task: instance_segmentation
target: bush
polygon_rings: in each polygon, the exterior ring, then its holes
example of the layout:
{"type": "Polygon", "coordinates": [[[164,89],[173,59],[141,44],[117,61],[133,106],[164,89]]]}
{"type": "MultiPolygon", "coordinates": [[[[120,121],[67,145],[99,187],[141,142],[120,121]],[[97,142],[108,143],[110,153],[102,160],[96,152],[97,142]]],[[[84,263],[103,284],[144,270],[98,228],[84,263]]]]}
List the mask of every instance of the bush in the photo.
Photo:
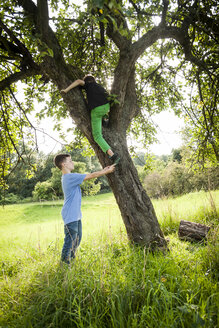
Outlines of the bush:
{"type": "Polygon", "coordinates": [[[19,196],[12,193],[9,193],[5,195],[5,198],[4,196],[0,196],[0,205],[14,204],[19,202],[22,199],[19,196]]]}
{"type": "Polygon", "coordinates": [[[152,173],[145,177],[144,184],[146,189],[149,196],[155,198],[159,198],[163,196],[163,189],[162,182],[162,178],[160,174],[161,173],[156,172],[152,172],[152,173]]]}
{"type": "Polygon", "coordinates": [[[52,184],[49,180],[44,182],[39,182],[37,183],[33,192],[33,196],[34,200],[50,200],[57,199],[57,195],[56,195],[55,191],[52,186],[52,184]]]}
{"type": "Polygon", "coordinates": [[[87,196],[91,195],[91,196],[95,195],[100,191],[101,187],[101,183],[99,183],[95,184],[93,180],[88,180],[84,182],[83,183],[81,187],[83,196],[84,195],[87,196]]]}

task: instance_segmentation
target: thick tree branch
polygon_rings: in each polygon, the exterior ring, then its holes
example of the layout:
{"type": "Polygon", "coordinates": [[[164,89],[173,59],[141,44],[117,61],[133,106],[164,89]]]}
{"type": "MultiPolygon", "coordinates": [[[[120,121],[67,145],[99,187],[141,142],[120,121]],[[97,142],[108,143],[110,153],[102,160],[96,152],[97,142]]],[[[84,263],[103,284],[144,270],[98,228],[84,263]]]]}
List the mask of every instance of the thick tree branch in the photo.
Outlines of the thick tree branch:
{"type": "Polygon", "coordinates": [[[126,92],[125,100],[125,104],[128,104],[128,106],[125,105],[123,108],[122,116],[121,120],[122,124],[121,129],[122,129],[126,132],[132,120],[139,112],[139,107],[137,103],[136,87],[135,82],[135,69],[133,66],[133,68],[131,71],[127,85],[126,92]]]}
{"type": "Polygon", "coordinates": [[[17,46],[18,49],[17,50],[19,49],[20,54],[24,55],[25,61],[30,67],[32,67],[36,68],[36,65],[32,58],[32,57],[28,50],[23,43],[19,41],[12,31],[3,23],[1,19],[0,20],[0,27],[7,33],[17,46]]]}
{"type": "Polygon", "coordinates": [[[109,38],[113,40],[113,41],[116,45],[121,51],[131,45],[131,38],[129,28],[124,16],[123,15],[119,10],[117,12],[119,13],[115,14],[106,4],[105,6],[106,10],[110,13],[106,17],[107,21],[108,19],[108,24],[106,32],[109,38]],[[121,30],[120,29],[125,32],[126,36],[122,35],[119,30],[121,30]],[[113,25],[113,18],[116,23],[117,27],[116,28],[114,23],[113,25]]]}
{"type": "Polygon", "coordinates": [[[166,24],[166,19],[167,13],[169,2],[169,0],[163,0],[163,8],[161,22],[162,25],[166,24]]]}
{"type": "Polygon", "coordinates": [[[40,74],[40,71],[36,69],[31,69],[33,68],[23,71],[17,72],[13,74],[12,74],[6,78],[1,81],[0,82],[0,91],[1,91],[9,87],[10,87],[11,84],[24,79],[31,76],[38,74],[40,74]]]}
{"type": "Polygon", "coordinates": [[[40,4],[40,8],[38,8],[32,0],[17,0],[18,4],[23,7],[24,11],[26,11],[28,14],[32,19],[34,25],[35,25],[37,32],[41,35],[41,39],[49,48],[53,50],[54,58],[56,62],[59,62],[59,65],[65,65],[64,58],[63,60],[62,50],[56,37],[55,34],[49,26],[48,23],[49,19],[48,17],[48,13],[47,0],[38,0],[39,4],[40,4]],[[47,12],[43,13],[43,11],[44,10],[47,12]],[[45,27],[45,32],[44,30],[45,27]]]}
{"type": "Polygon", "coordinates": [[[7,77],[1,81],[0,82],[0,89],[1,91],[8,87],[13,83],[23,79],[40,73],[41,70],[39,66],[34,61],[30,53],[26,47],[14,34],[2,21],[0,18],[0,26],[7,34],[13,42],[14,43],[10,42],[5,38],[4,39],[4,44],[6,47],[5,51],[6,49],[10,55],[13,54],[13,58],[15,61],[15,59],[20,61],[20,66],[21,70],[20,72],[16,72],[7,77]],[[19,53],[21,56],[16,55],[19,53]]]}
{"type": "Polygon", "coordinates": [[[17,0],[18,5],[21,6],[33,21],[35,24],[36,26],[37,24],[37,18],[38,12],[37,7],[33,1],[31,0],[17,0]]]}
{"type": "MultiPolygon", "coordinates": [[[[22,58],[20,56],[21,53],[19,47],[12,42],[8,41],[6,37],[0,36],[0,49],[7,52],[10,57],[8,59],[18,59],[22,58]]],[[[8,58],[6,56],[5,59],[7,59],[8,58]]]]}
{"type": "Polygon", "coordinates": [[[48,38],[49,22],[48,5],[47,0],[37,0],[38,15],[37,16],[38,27],[40,31],[42,36],[43,36],[43,39],[47,40],[48,38]]]}
{"type": "MultiPolygon", "coordinates": [[[[118,96],[119,104],[114,106],[110,113],[110,121],[113,126],[117,126],[121,132],[121,134],[125,134],[128,127],[132,119],[136,114],[138,110],[135,83],[135,68],[134,66],[129,70],[131,71],[127,70],[125,75],[125,72],[120,70],[120,74],[122,74],[119,79],[114,79],[113,89],[115,88],[113,92],[117,92],[118,96]]],[[[122,65],[117,68],[123,68],[122,65]]],[[[118,72],[115,74],[119,74],[119,70],[118,72]]]]}
{"type": "Polygon", "coordinates": [[[113,24],[108,24],[107,30],[106,31],[107,35],[115,44],[120,50],[124,49],[127,45],[128,41],[126,37],[122,36],[120,32],[116,29],[116,30],[114,29],[113,24]]]}
{"type": "Polygon", "coordinates": [[[149,31],[145,35],[132,45],[128,44],[124,49],[120,51],[120,56],[119,61],[114,74],[114,81],[111,92],[113,94],[117,94],[120,105],[116,107],[115,116],[115,120],[121,119],[123,108],[125,101],[127,90],[127,86],[132,72],[135,66],[135,63],[139,56],[150,46],[160,38],[161,32],[165,27],[157,27],[149,31]]]}
{"type": "Polygon", "coordinates": [[[161,39],[173,39],[179,42],[183,49],[185,55],[185,59],[198,66],[201,70],[205,70],[209,75],[214,75],[214,72],[209,72],[209,67],[205,62],[193,55],[192,51],[192,47],[188,33],[185,25],[181,28],[176,27],[172,26],[166,26],[161,24],[157,27],[153,28],[145,34],[136,42],[132,46],[132,52],[133,60],[135,61],[142,55],[144,51],[158,40],[161,39]]]}

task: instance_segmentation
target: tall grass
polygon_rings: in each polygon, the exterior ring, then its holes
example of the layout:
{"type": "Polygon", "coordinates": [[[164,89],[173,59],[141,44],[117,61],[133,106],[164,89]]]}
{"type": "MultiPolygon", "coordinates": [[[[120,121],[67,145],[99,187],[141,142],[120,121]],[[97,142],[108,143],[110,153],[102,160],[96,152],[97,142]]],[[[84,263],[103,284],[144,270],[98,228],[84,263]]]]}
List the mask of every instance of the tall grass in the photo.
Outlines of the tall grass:
{"type": "Polygon", "coordinates": [[[219,216],[219,191],[215,191],[207,192],[201,191],[184,195],[180,197],[174,198],[164,198],[161,200],[153,200],[153,204],[163,231],[167,233],[178,230],[180,220],[185,220],[199,223],[206,224],[211,226],[218,222],[219,216]]]}
{"type": "MultiPolygon", "coordinates": [[[[52,203],[9,206],[1,210],[1,229],[4,241],[1,245],[2,250],[1,257],[2,262],[1,273],[1,298],[0,327],[21,328],[70,327],[115,328],[138,327],[143,328],[170,327],[189,328],[195,327],[216,328],[218,324],[218,295],[217,286],[219,258],[216,230],[214,228],[207,244],[194,244],[179,240],[174,229],[169,232],[169,252],[165,255],[158,253],[152,254],[146,249],[132,245],[128,242],[118,209],[112,195],[102,195],[83,199],[83,239],[75,260],[70,267],[60,265],[60,254],[63,235],[60,215],[61,203],[52,203]]],[[[180,209],[181,202],[186,203],[186,196],[182,199],[156,201],[155,206],[161,225],[168,226],[165,222],[167,215],[171,214],[171,220],[199,218],[199,208],[188,218],[191,209],[187,212],[185,205],[185,217],[180,209]],[[169,207],[167,202],[171,203],[171,212],[169,207]]],[[[200,195],[198,195],[190,208],[195,208],[200,195]]],[[[187,202],[191,204],[194,195],[190,195],[187,202]]],[[[211,205],[206,204],[204,209],[210,211],[211,205]]],[[[211,221],[215,223],[216,217],[211,216],[211,221]]]]}

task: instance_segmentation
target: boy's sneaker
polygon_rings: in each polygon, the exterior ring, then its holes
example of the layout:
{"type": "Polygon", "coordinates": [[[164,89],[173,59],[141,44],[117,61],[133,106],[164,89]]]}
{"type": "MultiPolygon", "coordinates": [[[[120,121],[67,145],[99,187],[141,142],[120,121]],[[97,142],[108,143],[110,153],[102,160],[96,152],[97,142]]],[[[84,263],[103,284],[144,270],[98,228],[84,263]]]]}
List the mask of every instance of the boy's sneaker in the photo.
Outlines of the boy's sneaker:
{"type": "Polygon", "coordinates": [[[113,161],[113,162],[116,166],[119,162],[120,160],[120,158],[117,153],[113,153],[115,154],[109,158],[113,161]]]}
{"type": "Polygon", "coordinates": [[[102,121],[102,126],[107,128],[109,125],[109,119],[107,118],[103,118],[102,121]]]}

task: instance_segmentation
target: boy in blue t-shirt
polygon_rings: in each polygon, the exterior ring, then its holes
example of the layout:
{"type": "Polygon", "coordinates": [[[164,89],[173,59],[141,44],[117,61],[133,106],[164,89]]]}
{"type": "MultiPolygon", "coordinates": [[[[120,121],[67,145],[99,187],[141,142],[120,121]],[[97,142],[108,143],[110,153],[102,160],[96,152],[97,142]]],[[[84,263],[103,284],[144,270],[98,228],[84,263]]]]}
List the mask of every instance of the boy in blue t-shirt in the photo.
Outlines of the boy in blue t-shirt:
{"type": "Polygon", "coordinates": [[[80,184],[84,181],[99,177],[113,172],[115,169],[115,164],[110,166],[106,167],[100,171],[88,174],[70,173],[74,168],[74,164],[69,154],[58,154],[54,159],[55,164],[62,172],[62,187],[64,195],[64,204],[62,210],[62,216],[64,223],[64,232],[65,234],[64,243],[61,256],[61,260],[66,263],[70,265],[70,260],[75,257],[75,252],[80,243],[82,235],[82,227],[81,220],[82,216],[81,209],[81,193],[80,184]]]}

